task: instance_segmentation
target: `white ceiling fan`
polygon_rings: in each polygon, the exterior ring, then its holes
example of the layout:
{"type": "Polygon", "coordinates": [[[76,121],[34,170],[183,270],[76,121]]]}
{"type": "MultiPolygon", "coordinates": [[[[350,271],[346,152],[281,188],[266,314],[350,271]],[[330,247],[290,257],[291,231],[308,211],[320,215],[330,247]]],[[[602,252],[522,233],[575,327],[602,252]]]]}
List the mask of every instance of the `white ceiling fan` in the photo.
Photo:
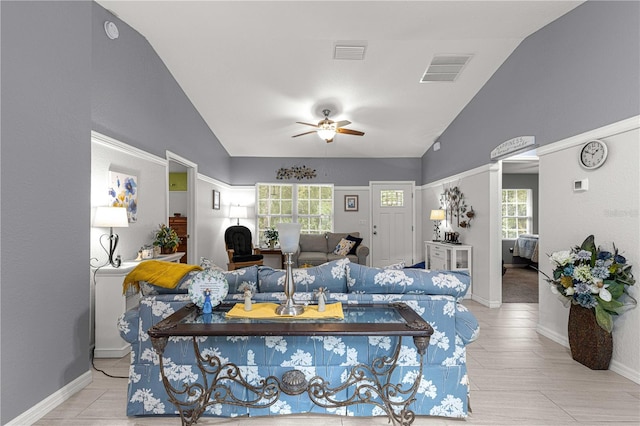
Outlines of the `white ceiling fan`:
{"type": "Polygon", "coordinates": [[[323,109],[324,119],[320,120],[317,125],[303,122],[298,122],[296,123],[318,128],[315,130],[306,132],[292,136],[293,137],[297,137],[308,134],[317,133],[320,137],[322,139],[329,143],[333,142],[333,139],[336,133],[346,134],[360,136],[364,135],[364,132],[343,128],[351,123],[350,121],[346,120],[335,122],[328,118],[331,112],[329,109],[323,109]]]}

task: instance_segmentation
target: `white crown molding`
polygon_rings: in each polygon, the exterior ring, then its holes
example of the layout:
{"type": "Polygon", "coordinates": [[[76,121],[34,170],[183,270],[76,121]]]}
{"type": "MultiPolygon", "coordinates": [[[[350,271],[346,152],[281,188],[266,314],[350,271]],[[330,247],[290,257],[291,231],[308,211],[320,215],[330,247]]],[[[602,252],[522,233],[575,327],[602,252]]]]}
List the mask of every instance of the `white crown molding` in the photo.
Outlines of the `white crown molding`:
{"type": "Polygon", "coordinates": [[[91,139],[93,143],[96,143],[132,156],[152,162],[156,163],[163,166],[167,166],[167,160],[127,144],[95,131],[91,131],[91,139]]]}
{"type": "Polygon", "coordinates": [[[87,386],[92,383],[92,371],[87,371],[77,378],[51,395],[7,423],[6,426],[18,426],[34,424],[48,413],[54,409],[87,386]]]}
{"type": "Polygon", "coordinates": [[[190,167],[197,171],[198,166],[197,163],[195,163],[169,150],[166,150],[165,153],[167,160],[168,161],[174,161],[179,163],[187,167],[190,167]]]}
{"type": "Polygon", "coordinates": [[[468,177],[484,173],[491,172],[496,172],[500,169],[500,165],[496,163],[491,163],[454,175],[432,182],[422,185],[420,189],[427,189],[439,186],[468,177]]]}
{"type": "Polygon", "coordinates": [[[202,181],[228,190],[242,188],[241,186],[232,186],[228,184],[200,173],[197,174],[197,179],[202,181]]]}
{"type": "Polygon", "coordinates": [[[640,116],[636,116],[595,129],[549,144],[537,148],[536,152],[538,157],[581,145],[591,139],[598,139],[612,136],[635,129],[640,128],[640,116]]]}

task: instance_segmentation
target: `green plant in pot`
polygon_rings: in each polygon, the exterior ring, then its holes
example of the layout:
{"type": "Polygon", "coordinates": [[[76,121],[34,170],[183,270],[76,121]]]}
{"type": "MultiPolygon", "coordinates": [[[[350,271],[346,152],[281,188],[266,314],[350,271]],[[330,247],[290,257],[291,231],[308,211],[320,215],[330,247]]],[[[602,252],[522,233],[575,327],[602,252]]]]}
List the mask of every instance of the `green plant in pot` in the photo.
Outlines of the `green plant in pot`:
{"type": "Polygon", "coordinates": [[[164,224],[160,224],[158,229],[155,232],[155,239],[153,243],[154,246],[160,246],[162,254],[168,254],[176,252],[177,248],[181,241],[176,232],[176,231],[169,227],[164,224]]]}
{"type": "Polygon", "coordinates": [[[264,231],[264,237],[268,244],[270,248],[274,248],[276,243],[278,242],[279,235],[277,229],[273,227],[269,228],[264,231]]]}

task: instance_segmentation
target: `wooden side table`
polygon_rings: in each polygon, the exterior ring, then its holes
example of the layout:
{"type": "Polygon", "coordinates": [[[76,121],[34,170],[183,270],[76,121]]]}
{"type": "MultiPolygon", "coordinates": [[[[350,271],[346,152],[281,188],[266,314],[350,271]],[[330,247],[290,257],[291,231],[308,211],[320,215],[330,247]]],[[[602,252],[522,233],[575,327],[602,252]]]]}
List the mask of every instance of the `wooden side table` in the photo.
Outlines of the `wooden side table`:
{"type": "Polygon", "coordinates": [[[257,249],[258,253],[264,255],[262,256],[266,256],[273,255],[271,256],[278,255],[279,257],[279,265],[278,269],[283,269],[283,267],[285,260],[286,255],[282,253],[281,249],[279,247],[277,248],[271,248],[265,247],[267,248],[259,248],[257,249]]]}

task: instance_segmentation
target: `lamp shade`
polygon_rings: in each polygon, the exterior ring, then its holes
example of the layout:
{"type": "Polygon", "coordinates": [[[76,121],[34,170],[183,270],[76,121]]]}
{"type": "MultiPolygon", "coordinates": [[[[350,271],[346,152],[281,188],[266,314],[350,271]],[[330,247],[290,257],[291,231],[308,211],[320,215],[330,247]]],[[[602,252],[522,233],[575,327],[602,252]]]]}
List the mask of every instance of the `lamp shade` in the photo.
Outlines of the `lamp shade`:
{"type": "Polygon", "coordinates": [[[280,223],[276,225],[278,232],[278,238],[280,243],[281,251],[284,253],[295,253],[298,248],[301,225],[298,223],[280,223]]]}
{"type": "Polygon", "coordinates": [[[122,207],[111,207],[101,206],[96,208],[92,227],[128,227],[128,220],[126,208],[122,207]]]}
{"type": "Polygon", "coordinates": [[[241,205],[233,206],[234,205],[230,206],[230,212],[229,217],[231,218],[244,219],[248,217],[247,214],[247,207],[245,206],[239,206],[241,205]]]}
{"type": "Polygon", "coordinates": [[[445,218],[445,211],[441,209],[437,209],[435,210],[431,210],[430,216],[430,220],[444,220],[445,218]]]}

